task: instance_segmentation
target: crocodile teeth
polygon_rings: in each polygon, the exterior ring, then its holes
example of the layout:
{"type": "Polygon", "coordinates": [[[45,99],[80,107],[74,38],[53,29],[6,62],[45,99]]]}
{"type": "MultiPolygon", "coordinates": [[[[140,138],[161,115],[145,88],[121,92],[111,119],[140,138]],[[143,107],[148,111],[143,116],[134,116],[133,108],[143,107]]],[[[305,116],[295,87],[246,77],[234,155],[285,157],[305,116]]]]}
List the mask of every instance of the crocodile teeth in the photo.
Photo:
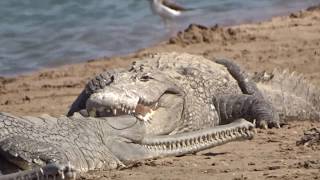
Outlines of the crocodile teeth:
{"type": "Polygon", "coordinates": [[[151,119],[148,117],[140,115],[138,115],[138,118],[142,120],[147,123],[151,123],[150,122],[151,119]]]}
{"type": "Polygon", "coordinates": [[[154,108],[158,108],[158,102],[156,102],[156,105],[155,103],[154,108]]]}
{"type": "Polygon", "coordinates": [[[151,123],[152,117],[154,113],[153,109],[152,111],[151,109],[149,113],[148,111],[145,115],[140,114],[139,113],[136,117],[145,122],[150,123],[151,123]]]}
{"type": "Polygon", "coordinates": [[[110,107],[105,107],[102,109],[93,110],[92,112],[92,116],[114,116],[131,115],[135,116],[139,119],[145,122],[150,122],[154,113],[159,106],[159,102],[149,101],[141,98],[140,97],[139,102],[131,103],[120,103],[112,105],[108,106],[110,107]],[[97,111],[97,113],[94,112],[97,111]]]}
{"type": "Polygon", "coordinates": [[[143,116],[139,114],[138,113],[137,118],[138,118],[144,121],[145,121],[143,116]]]}

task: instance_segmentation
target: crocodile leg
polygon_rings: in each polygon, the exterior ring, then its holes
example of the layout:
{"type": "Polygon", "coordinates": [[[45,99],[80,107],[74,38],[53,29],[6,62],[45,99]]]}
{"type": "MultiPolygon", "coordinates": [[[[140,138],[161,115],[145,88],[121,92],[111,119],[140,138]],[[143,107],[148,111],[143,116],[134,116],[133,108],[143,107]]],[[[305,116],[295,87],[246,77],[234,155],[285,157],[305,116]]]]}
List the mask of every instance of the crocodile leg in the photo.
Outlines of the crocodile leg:
{"type": "MultiPolygon", "coordinates": [[[[70,109],[67,114],[67,116],[71,116],[75,113],[73,112],[80,112],[81,114],[84,112],[80,111],[86,108],[85,103],[89,97],[89,96],[84,89],[81,93],[73,103],[70,108],[70,109]]],[[[87,114],[82,114],[85,115],[87,114]]]]}
{"type": "Polygon", "coordinates": [[[227,124],[239,118],[243,118],[252,122],[255,120],[257,121],[257,126],[261,128],[267,129],[269,125],[269,127],[275,127],[280,128],[279,118],[278,114],[274,111],[271,105],[263,99],[252,95],[241,94],[239,95],[234,95],[224,96],[216,98],[213,98],[213,102],[218,113],[220,118],[220,124],[227,124]]]}
{"type": "Polygon", "coordinates": [[[75,170],[70,164],[66,165],[62,165],[54,163],[51,163],[42,167],[21,171],[18,172],[5,175],[0,175],[0,180],[33,180],[33,179],[37,180],[44,179],[46,180],[53,179],[57,180],[62,179],[70,180],[71,179],[76,179],[76,172],[75,170]]]}
{"type": "Polygon", "coordinates": [[[88,82],[87,86],[86,87],[77,98],[71,106],[69,112],[68,110],[67,116],[71,116],[76,112],[80,112],[82,115],[87,116],[88,116],[88,112],[84,109],[86,109],[86,102],[90,95],[100,89],[102,89],[106,86],[113,82],[114,78],[114,74],[115,74],[122,71],[122,69],[112,70],[111,69],[109,70],[104,72],[96,76],[88,82]]]}
{"type": "MultiPolygon", "coordinates": [[[[55,147],[47,143],[38,141],[36,140],[16,135],[4,139],[0,141],[0,154],[4,159],[1,160],[15,165],[15,171],[13,167],[9,169],[15,173],[0,176],[0,180],[11,179],[70,179],[74,179],[76,174],[76,170],[68,163],[64,155],[58,151],[55,147]],[[21,169],[26,169],[23,171],[18,171],[21,169]],[[66,162],[64,163],[57,163],[59,162],[66,162]],[[30,170],[28,169],[33,168],[30,170]]],[[[5,167],[4,166],[5,170],[9,167],[5,167]]]]}
{"type": "Polygon", "coordinates": [[[257,88],[256,83],[251,80],[247,73],[240,68],[240,66],[229,60],[222,59],[214,61],[217,63],[225,66],[234,79],[236,79],[241,90],[244,94],[253,95],[262,99],[263,99],[263,96],[259,89],[257,88]]]}
{"type": "Polygon", "coordinates": [[[227,123],[235,119],[240,118],[244,118],[248,120],[253,119],[257,120],[257,125],[262,128],[273,127],[280,127],[279,117],[271,103],[266,100],[265,99],[261,91],[257,87],[256,83],[253,81],[251,79],[245,71],[240,68],[240,66],[229,60],[221,59],[216,61],[216,63],[224,65],[235,80],[236,79],[241,90],[244,95],[239,95],[226,97],[222,97],[214,102],[219,106],[220,112],[221,121],[227,123]]]}

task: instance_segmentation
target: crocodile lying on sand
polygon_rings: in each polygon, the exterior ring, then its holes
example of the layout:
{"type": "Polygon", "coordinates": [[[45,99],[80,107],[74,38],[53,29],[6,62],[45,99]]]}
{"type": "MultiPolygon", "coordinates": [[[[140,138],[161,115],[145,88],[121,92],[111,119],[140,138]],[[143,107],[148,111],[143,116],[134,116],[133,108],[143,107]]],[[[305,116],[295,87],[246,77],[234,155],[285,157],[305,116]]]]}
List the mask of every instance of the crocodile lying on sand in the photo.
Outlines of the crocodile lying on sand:
{"type": "Polygon", "coordinates": [[[200,129],[204,127],[226,124],[240,117],[250,121],[255,119],[258,126],[263,128],[274,127],[279,127],[280,120],[284,121],[292,119],[298,119],[319,120],[320,114],[320,94],[319,89],[308,82],[302,75],[285,71],[275,70],[271,73],[260,73],[249,75],[233,62],[226,60],[219,60],[213,61],[194,55],[170,53],[163,53],[159,54],[152,54],[143,60],[135,62],[127,70],[122,69],[103,72],[91,80],[72,105],[67,115],[71,115],[75,112],[83,112],[83,114],[97,117],[114,116],[118,114],[131,114],[146,122],[152,119],[147,131],[151,133],[165,134],[169,132],[176,133],[200,129]],[[137,108],[141,112],[134,112],[137,108]]]}
{"type": "MultiPolygon", "coordinates": [[[[319,118],[319,96],[312,86],[303,84],[307,90],[303,90],[298,83],[286,89],[286,79],[282,78],[285,74],[266,76],[255,76],[258,83],[258,88],[245,72],[232,62],[225,60],[212,61],[199,56],[172,53],[154,54],[134,63],[127,69],[107,71],[92,79],[70,108],[68,115],[55,118],[47,115],[39,117],[19,117],[5,113],[0,113],[0,157],[2,158],[0,168],[4,174],[0,179],[39,178],[47,177],[58,178],[74,178],[77,172],[85,172],[89,170],[117,168],[140,160],[168,156],[175,156],[199,151],[236,140],[253,138],[254,130],[254,121],[260,128],[279,127],[280,119],[295,118],[314,119],[319,118]],[[25,171],[15,172],[20,169],[25,171]]],[[[296,76],[292,75],[290,81],[294,81],[296,76]]]]}

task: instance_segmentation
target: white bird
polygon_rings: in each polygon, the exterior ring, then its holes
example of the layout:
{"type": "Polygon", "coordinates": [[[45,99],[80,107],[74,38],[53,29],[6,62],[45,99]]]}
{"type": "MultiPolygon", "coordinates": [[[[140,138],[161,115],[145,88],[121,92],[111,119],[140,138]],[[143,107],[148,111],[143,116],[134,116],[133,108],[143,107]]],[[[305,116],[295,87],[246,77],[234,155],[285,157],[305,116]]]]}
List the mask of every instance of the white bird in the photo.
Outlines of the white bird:
{"type": "Polygon", "coordinates": [[[193,9],[183,7],[171,1],[167,0],[148,0],[150,3],[151,8],[153,12],[154,13],[159,15],[162,19],[167,27],[169,26],[169,21],[175,18],[176,17],[180,16],[183,12],[188,11],[193,9]]]}

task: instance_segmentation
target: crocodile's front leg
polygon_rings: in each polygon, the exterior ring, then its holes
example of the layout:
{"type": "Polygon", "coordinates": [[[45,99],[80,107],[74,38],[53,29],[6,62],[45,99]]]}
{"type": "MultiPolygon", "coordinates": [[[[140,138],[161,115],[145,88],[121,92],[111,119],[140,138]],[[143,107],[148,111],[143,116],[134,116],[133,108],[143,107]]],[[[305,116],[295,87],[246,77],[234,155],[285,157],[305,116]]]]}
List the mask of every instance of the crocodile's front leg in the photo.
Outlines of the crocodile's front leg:
{"type": "MultiPolygon", "coordinates": [[[[61,152],[53,146],[47,143],[38,141],[35,139],[31,139],[24,137],[16,135],[5,139],[0,142],[0,155],[5,158],[0,161],[6,161],[5,165],[12,165],[11,169],[3,169],[9,171],[3,173],[10,173],[12,174],[4,175],[0,176],[0,180],[13,179],[75,179],[76,175],[76,170],[72,166],[61,152]],[[27,169],[21,172],[20,170],[22,169],[27,169]],[[29,168],[33,168],[30,171],[29,168]]],[[[8,168],[7,166],[2,168],[8,168]]]]}
{"type": "Polygon", "coordinates": [[[64,165],[59,164],[55,163],[51,163],[42,167],[36,168],[29,170],[22,171],[5,175],[0,175],[0,180],[28,180],[37,179],[35,180],[43,179],[47,180],[48,179],[57,179],[55,180],[64,179],[68,180],[71,179],[76,179],[76,171],[70,164],[64,165]]]}
{"type": "Polygon", "coordinates": [[[102,89],[106,86],[113,82],[115,74],[122,71],[122,69],[112,70],[110,68],[110,70],[103,72],[100,74],[96,76],[88,82],[85,88],[80,94],[71,106],[69,112],[68,110],[67,116],[71,116],[76,112],[78,112],[85,116],[88,116],[88,112],[86,110],[86,103],[91,94],[95,92],[100,89],[102,89]]]}
{"type": "Polygon", "coordinates": [[[239,86],[242,92],[242,93],[255,96],[261,99],[265,99],[264,98],[261,92],[257,87],[255,82],[251,80],[251,79],[247,73],[238,65],[232,61],[230,60],[221,59],[214,61],[217,63],[225,66],[234,79],[237,80],[239,86]]]}
{"type": "Polygon", "coordinates": [[[263,95],[257,87],[255,83],[250,78],[247,73],[243,70],[236,64],[229,60],[221,59],[216,61],[216,63],[224,65],[235,80],[236,79],[241,90],[243,94],[239,95],[234,95],[219,97],[215,97],[213,100],[220,115],[221,121],[223,124],[228,123],[237,119],[238,118],[244,118],[248,120],[257,120],[257,126],[265,129],[269,127],[275,127],[280,128],[280,123],[279,116],[271,104],[271,103],[264,99],[263,95]]]}
{"type": "Polygon", "coordinates": [[[278,114],[274,111],[271,105],[263,99],[252,95],[241,94],[239,95],[233,95],[218,97],[213,99],[216,109],[219,114],[221,124],[227,124],[231,122],[240,118],[243,118],[252,122],[256,119],[256,125],[261,128],[267,129],[269,127],[275,127],[280,128],[279,118],[278,114]]]}

